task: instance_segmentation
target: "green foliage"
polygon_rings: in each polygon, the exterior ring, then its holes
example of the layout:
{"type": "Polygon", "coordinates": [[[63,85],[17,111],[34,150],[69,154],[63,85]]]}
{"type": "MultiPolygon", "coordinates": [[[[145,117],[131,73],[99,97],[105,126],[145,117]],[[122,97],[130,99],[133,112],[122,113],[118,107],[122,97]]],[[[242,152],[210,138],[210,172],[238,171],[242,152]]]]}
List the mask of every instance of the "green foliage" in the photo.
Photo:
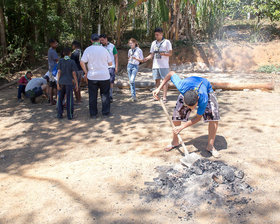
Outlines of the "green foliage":
{"type": "Polygon", "coordinates": [[[280,65],[266,65],[259,67],[257,71],[257,72],[264,73],[279,73],[280,71],[280,65]]]}
{"type": "Polygon", "coordinates": [[[280,1],[278,0],[253,0],[250,4],[246,6],[247,11],[250,12],[255,15],[260,19],[258,20],[265,18],[269,18],[271,21],[280,20],[280,1]]]}

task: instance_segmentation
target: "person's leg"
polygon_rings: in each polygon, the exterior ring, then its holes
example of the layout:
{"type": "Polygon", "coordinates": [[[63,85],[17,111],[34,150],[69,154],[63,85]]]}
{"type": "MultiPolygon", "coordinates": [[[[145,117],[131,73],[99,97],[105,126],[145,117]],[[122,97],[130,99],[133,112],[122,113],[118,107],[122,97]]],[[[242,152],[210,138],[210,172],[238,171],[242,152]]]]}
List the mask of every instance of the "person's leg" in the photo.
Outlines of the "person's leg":
{"type": "Polygon", "coordinates": [[[110,97],[111,102],[113,99],[113,90],[115,78],[115,68],[109,68],[110,78],[110,91],[109,89],[110,93],[109,91],[110,97]]]}
{"type": "Polygon", "coordinates": [[[161,79],[159,71],[159,69],[154,69],[151,71],[153,71],[152,75],[154,80],[155,80],[156,89],[158,86],[159,88],[160,83],[160,79],[161,79]]]}
{"type": "Polygon", "coordinates": [[[109,115],[110,113],[110,80],[106,80],[104,81],[99,81],[101,97],[102,101],[102,114],[105,115],[109,115]]]}
{"type": "Polygon", "coordinates": [[[66,91],[67,107],[67,116],[69,120],[73,119],[74,107],[73,91],[73,86],[71,85],[66,85],[66,91]]]}
{"type": "MultiPolygon", "coordinates": [[[[161,68],[163,69],[159,69],[159,72],[162,80],[164,79],[169,72],[169,69],[167,68],[161,68]]],[[[168,83],[166,83],[163,87],[163,100],[166,101],[167,99],[168,83]]]]}
{"type": "Polygon", "coordinates": [[[207,150],[210,151],[215,150],[214,146],[214,142],[215,140],[216,134],[218,127],[218,121],[210,121],[208,127],[208,141],[207,150]]]}
{"type": "Polygon", "coordinates": [[[132,98],[133,96],[133,86],[131,82],[132,70],[132,66],[133,65],[129,64],[127,66],[127,71],[130,84],[131,94],[132,98]]]}
{"type": "Polygon", "coordinates": [[[64,110],[63,104],[65,93],[66,92],[65,85],[61,85],[61,89],[58,92],[58,98],[57,113],[58,111],[57,116],[57,118],[62,118],[63,112],[63,108],[64,110]]]}
{"type": "MultiPolygon", "coordinates": [[[[180,126],[182,121],[185,122],[187,122],[191,112],[191,109],[185,106],[184,107],[183,97],[184,99],[183,95],[180,94],[178,97],[175,108],[174,109],[172,117],[173,123],[176,126],[180,126]]],[[[171,144],[165,148],[165,151],[169,151],[173,149],[179,145],[180,143],[177,135],[173,132],[173,138],[171,144]]]]}
{"type": "Polygon", "coordinates": [[[135,79],[138,71],[138,67],[136,64],[134,67],[133,65],[131,77],[130,80],[130,82],[132,94],[133,99],[136,99],[136,94],[135,83],[135,79]]]}
{"type": "Polygon", "coordinates": [[[89,109],[90,115],[91,117],[96,116],[97,116],[98,111],[97,108],[97,104],[98,88],[97,81],[89,80],[88,81],[88,85],[89,101],[89,109]]]}
{"type": "Polygon", "coordinates": [[[22,94],[22,93],[26,92],[23,90],[25,90],[25,86],[23,85],[19,85],[18,88],[18,93],[17,97],[20,101],[22,94]]]}

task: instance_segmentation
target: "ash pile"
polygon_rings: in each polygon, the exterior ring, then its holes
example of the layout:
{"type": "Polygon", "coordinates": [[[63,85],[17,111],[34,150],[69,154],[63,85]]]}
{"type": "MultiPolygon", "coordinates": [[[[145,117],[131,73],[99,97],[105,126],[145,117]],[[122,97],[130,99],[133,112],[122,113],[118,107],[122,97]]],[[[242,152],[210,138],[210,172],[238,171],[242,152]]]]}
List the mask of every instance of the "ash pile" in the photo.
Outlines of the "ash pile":
{"type": "Polygon", "coordinates": [[[154,180],[153,182],[145,182],[146,188],[141,193],[141,198],[145,199],[147,203],[157,200],[168,199],[173,200],[175,205],[186,214],[186,217],[179,217],[185,220],[190,219],[194,214],[196,209],[203,203],[208,203],[211,208],[220,207],[227,210],[230,216],[241,216],[246,214],[241,214],[243,210],[241,207],[245,206],[249,203],[250,199],[248,196],[254,189],[244,181],[244,171],[239,170],[220,161],[211,161],[207,159],[202,159],[197,161],[189,168],[178,166],[160,166],[155,168],[159,174],[154,180]]]}

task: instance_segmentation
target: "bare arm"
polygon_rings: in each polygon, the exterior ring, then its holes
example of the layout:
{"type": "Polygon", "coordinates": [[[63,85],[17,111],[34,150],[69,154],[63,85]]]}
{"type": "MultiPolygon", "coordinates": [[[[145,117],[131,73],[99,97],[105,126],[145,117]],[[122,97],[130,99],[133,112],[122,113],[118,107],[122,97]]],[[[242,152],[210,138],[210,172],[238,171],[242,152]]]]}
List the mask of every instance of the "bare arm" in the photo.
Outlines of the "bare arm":
{"type": "Polygon", "coordinates": [[[72,72],[72,73],[75,83],[75,88],[77,92],[78,89],[78,85],[77,76],[75,71],[72,72]]]}
{"type": "Polygon", "coordinates": [[[176,72],[173,71],[169,72],[163,80],[160,85],[157,89],[153,91],[153,97],[157,100],[159,100],[159,96],[158,95],[160,91],[163,87],[171,78],[175,73],[176,72]]]}
{"type": "Polygon", "coordinates": [[[57,90],[60,90],[59,82],[61,73],[61,71],[59,68],[57,75],[57,90]]]}
{"type": "Polygon", "coordinates": [[[165,53],[161,53],[161,56],[168,56],[168,57],[172,56],[172,52],[173,53],[171,49],[169,52],[165,53]]]}
{"type": "Polygon", "coordinates": [[[154,57],[154,53],[150,53],[150,55],[148,55],[145,59],[144,57],[144,62],[145,62],[152,59],[154,57]]]}
{"type": "Polygon", "coordinates": [[[138,61],[142,63],[146,60],[143,59],[141,59],[134,57],[132,57],[133,59],[138,61]]]}
{"type": "Polygon", "coordinates": [[[197,123],[201,120],[202,116],[203,115],[198,115],[197,113],[196,117],[188,121],[183,125],[180,127],[178,127],[173,130],[175,134],[179,134],[182,130],[193,125],[197,123]]]}
{"type": "Polygon", "coordinates": [[[86,81],[87,82],[88,82],[87,75],[88,73],[85,62],[81,61],[80,60],[80,64],[82,68],[82,69],[84,72],[85,73],[84,78],[86,81]]]}
{"type": "Polygon", "coordinates": [[[115,61],[115,72],[118,73],[118,64],[119,66],[118,58],[118,54],[116,54],[114,55],[115,61]]]}

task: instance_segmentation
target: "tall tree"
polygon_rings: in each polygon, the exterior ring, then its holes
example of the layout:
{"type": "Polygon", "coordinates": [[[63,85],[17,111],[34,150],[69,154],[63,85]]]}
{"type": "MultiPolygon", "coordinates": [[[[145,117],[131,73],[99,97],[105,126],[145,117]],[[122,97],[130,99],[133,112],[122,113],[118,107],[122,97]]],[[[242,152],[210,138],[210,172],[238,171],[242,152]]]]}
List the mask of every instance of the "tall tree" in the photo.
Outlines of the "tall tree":
{"type": "Polygon", "coordinates": [[[1,1],[0,4],[0,42],[3,50],[1,51],[3,51],[3,55],[6,55],[7,53],[7,47],[6,36],[5,19],[4,14],[3,1],[1,1]]]}

